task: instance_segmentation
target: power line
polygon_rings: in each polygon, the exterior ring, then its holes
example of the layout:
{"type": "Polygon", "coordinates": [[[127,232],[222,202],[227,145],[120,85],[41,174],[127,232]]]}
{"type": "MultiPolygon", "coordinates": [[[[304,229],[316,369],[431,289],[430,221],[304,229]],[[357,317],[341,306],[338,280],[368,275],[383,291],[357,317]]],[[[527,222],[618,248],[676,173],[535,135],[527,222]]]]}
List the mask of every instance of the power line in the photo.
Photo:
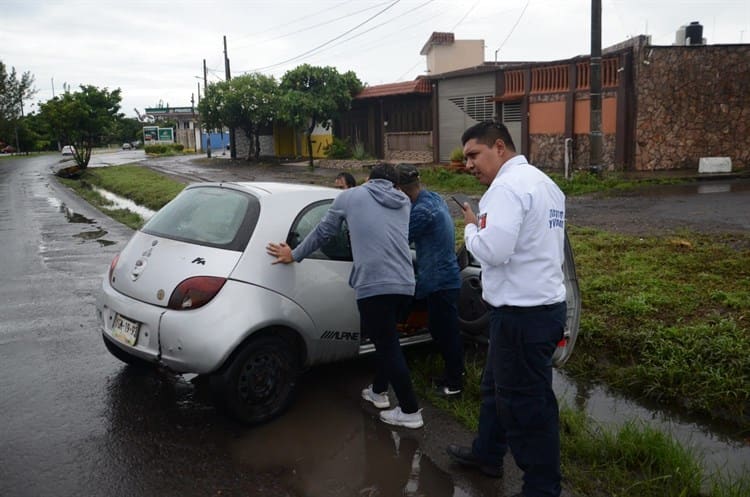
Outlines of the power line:
{"type": "Polygon", "coordinates": [[[435,1],[436,0],[429,0],[401,14],[396,18],[389,19],[366,30],[356,34],[348,38],[342,40],[332,45],[323,48],[313,55],[317,55],[327,50],[331,49],[348,42],[394,21],[435,1]]]}
{"type": "Polygon", "coordinates": [[[356,26],[333,38],[322,44],[299,55],[272,65],[262,67],[249,71],[242,71],[245,72],[256,72],[267,69],[283,65],[289,62],[295,61],[308,55],[352,32],[368,22],[382,14],[400,2],[402,0],[396,0],[388,6],[356,26]]]}
{"type": "Polygon", "coordinates": [[[508,40],[520,22],[525,12],[529,5],[530,1],[531,0],[527,0],[527,1],[521,13],[515,23],[506,37],[498,48],[495,52],[495,59],[497,59],[497,54],[508,40]]]}
{"type": "MultiPolygon", "coordinates": [[[[316,24],[270,38],[265,39],[255,42],[238,45],[235,48],[240,48],[252,45],[256,46],[287,37],[315,29],[335,22],[350,17],[352,17],[363,12],[377,8],[388,3],[389,2],[381,2],[381,3],[347,14],[316,24]]],[[[349,3],[348,1],[343,3],[349,3]]]]}
{"type": "Polygon", "coordinates": [[[451,32],[454,32],[456,29],[468,16],[476,7],[480,2],[480,0],[477,0],[461,19],[452,27],[451,32]]]}

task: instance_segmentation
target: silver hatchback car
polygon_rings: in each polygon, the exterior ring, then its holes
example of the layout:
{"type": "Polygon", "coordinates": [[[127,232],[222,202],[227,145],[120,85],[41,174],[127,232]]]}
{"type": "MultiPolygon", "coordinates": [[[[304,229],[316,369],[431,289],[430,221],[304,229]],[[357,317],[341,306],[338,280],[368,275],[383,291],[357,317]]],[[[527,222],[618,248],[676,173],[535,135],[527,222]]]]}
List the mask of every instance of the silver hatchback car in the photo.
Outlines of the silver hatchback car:
{"type": "MultiPolygon", "coordinates": [[[[112,262],[97,297],[97,311],[105,345],[114,356],[129,364],[163,366],[174,372],[207,375],[216,398],[232,417],[249,424],[264,422],[281,413],[293,399],[297,377],[306,367],[354,357],[374,351],[373,345],[359,333],[359,317],[353,290],[348,285],[352,259],[345,226],[340,234],[300,264],[273,265],[264,248],[269,241],[286,240],[293,248],[315,227],[341,190],[316,186],[280,183],[202,183],[191,185],[145,223],[112,262]]],[[[459,302],[460,323],[467,336],[486,340],[488,317],[481,295],[479,268],[463,250],[459,252],[463,282],[459,302]]],[[[568,326],[554,358],[556,366],[562,365],[572,353],[578,328],[580,303],[572,252],[566,242],[566,282],[568,290],[568,326]]],[[[403,346],[430,341],[424,313],[414,310],[400,325],[403,346]]]]}

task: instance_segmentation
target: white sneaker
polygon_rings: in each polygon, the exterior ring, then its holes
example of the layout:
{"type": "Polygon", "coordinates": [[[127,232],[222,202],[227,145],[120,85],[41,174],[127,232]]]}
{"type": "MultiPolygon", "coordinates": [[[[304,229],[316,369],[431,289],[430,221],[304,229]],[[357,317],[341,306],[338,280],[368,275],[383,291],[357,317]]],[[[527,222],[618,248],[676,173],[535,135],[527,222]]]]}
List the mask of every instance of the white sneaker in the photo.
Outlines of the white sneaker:
{"type": "Polygon", "coordinates": [[[381,409],[390,407],[390,402],[387,393],[387,391],[383,393],[378,393],[374,392],[371,384],[368,387],[362,390],[361,395],[363,399],[372,403],[376,407],[381,409]]]}
{"type": "Polygon", "coordinates": [[[384,422],[391,425],[407,427],[408,428],[419,428],[423,426],[423,419],[421,413],[421,409],[414,413],[403,413],[400,407],[396,407],[393,409],[380,412],[380,419],[384,422]]]}

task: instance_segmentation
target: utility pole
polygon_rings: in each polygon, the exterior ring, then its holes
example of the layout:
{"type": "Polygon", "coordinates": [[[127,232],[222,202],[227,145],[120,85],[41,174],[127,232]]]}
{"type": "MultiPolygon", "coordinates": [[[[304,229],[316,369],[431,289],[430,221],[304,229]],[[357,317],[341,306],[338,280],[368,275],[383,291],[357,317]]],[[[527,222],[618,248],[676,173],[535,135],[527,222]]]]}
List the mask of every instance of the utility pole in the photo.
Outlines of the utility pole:
{"type": "MultiPolygon", "coordinates": [[[[206,64],[206,61],[207,60],[203,59],[203,65],[204,87],[204,94],[205,98],[208,98],[207,72],[206,64]]],[[[211,131],[207,124],[206,128],[207,134],[207,157],[211,159],[211,131]]]]}
{"type": "Polygon", "coordinates": [[[601,0],[592,0],[591,5],[591,46],[590,69],[590,170],[596,174],[600,174],[602,170],[602,134],[601,127],[602,123],[601,66],[601,0]]]}
{"type": "MultiPolygon", "coordinates": [[[[231,79],[230,66],[227,50],[227,45],[226,36],[223,36],[224,49],[225,71],[225,78],[228,83],[231,79]]],[[[229,127],[230,151],[230,155],[231,159],[237,159],[236,149],[235,134],[235,130],[233,127],[229,127]]]]}

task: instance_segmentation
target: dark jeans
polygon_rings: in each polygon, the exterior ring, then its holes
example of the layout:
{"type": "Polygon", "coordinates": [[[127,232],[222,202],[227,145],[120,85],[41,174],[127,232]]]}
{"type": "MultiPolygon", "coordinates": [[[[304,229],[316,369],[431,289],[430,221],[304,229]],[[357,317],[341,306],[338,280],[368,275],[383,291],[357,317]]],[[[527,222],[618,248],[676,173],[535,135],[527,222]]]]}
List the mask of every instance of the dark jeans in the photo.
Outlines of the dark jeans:
{"type": "Polygon", "coordinates": [[[491,309],[490,340],[487,359],[481,385],[482,404],[480,408],[479,433],[473,444],[474,454],[490,464],[500,465],[508,447],[517,464],[524,473],[523,496],[528,497],[559,496],[561,491],[559,424],[558,404],[552,389],[552,357],[558,341],[562,338],[566,319],[566,303],[529,308],[503,307],[491,309]]]}
{"type": "Polygon", "coordinates": [[[399,341],[397,329],[397,318],[409,304],[412,296],[390,294],[375,296],[357,300],[360,317],[360,324],[361,332],[373,342],[375,349],[376,370],[372,385],[375,392],[380,393],[387,392],[389,383],[392,386],[402,411],[406,413],[415,413],[419,408],[413,388],[409,371],[399,341]]]}
{"type": "Polygon", "coordinates": [[[445,363],[444,379],[449,387],[462,388],[463,384],[464,362],[464,357],[462,341],[459,330],[459,325],[457,304],[459,289],[447,289],[445,290],[438,290],[429,294],[427,298],[428,318],[428,327],[434,341],[441,353],[445,363]]]}

